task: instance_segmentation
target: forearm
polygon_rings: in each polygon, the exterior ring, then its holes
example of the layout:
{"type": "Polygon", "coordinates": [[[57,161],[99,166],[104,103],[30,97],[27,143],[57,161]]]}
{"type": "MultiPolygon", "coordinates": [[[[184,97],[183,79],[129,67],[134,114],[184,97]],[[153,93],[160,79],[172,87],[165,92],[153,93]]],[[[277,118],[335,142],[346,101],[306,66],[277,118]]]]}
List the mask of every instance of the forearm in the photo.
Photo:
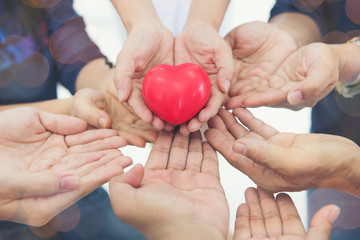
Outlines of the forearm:
{"type": "Polygon", "coordinates": [[[192,0],[192,1],[185,27],[195,23],[207,23],[213,27],[217,30],[219,30],[230,0],[192,0]]]}
{"type": "Polygon", "coordinates": [[[113,80],[114,76],[115,69],[113,68],[114,69],[109,68],[109,66],[105,64],[105,60],[104,58],[100,58],[92,61],[83,67],[77,77],[76,82],[76,90],[79,90],[83,88],[90,88],[104,92],[107,90],[109,82],[113,80]]]}
{"type": "Polygon", "coordinates": [[[297,13],[282,13],[270,19],[269,23],[286,31],[293,36],[295,41],[297,42],[298,48],[313,42],[317,42],[321,40],[321,33],[319,28],[315,21],[311,18],[303,14],[297,13]]]}
{"type": "Polygon", "coordinates": [[[48,112],[56,114],[63,114],[68,115],[70,114],[73,98],[74,97],[69,97],[71,98],[61,99],[57,99],[45,101],[29,103],[10,104],[8,105],[0,105],[0,111],[2,111],[18,107],[34,107],[42,110],[48,112]]]}
{"type": "Polygon", "coordinates": [[[151,0],[111,0],[115,8],[119,14],[124,25],[128,33],[136,24],[149,24],[156,23],[161,24],[160,20],[153,5],[151,0]]]}

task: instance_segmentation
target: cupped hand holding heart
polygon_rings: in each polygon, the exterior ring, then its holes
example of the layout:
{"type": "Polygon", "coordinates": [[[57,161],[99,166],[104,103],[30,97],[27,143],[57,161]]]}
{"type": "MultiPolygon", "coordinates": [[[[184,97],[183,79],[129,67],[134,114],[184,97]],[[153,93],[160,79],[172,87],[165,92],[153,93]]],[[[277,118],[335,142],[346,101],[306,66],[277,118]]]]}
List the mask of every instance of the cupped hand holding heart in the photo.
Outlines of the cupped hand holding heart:
{"type": "Polygon", "coordinates": [[[186,63],[177,66],[173,66],[165,64],[158,65],[149,70],[145,76],[143,83],[142,92],[145,101],[150,110],[166,122],[176,125],[182,124],[188,121],[196,115],[205,105],[210,97],[211,85],[208,75],[200,66],[192,63],[186,63]]]}

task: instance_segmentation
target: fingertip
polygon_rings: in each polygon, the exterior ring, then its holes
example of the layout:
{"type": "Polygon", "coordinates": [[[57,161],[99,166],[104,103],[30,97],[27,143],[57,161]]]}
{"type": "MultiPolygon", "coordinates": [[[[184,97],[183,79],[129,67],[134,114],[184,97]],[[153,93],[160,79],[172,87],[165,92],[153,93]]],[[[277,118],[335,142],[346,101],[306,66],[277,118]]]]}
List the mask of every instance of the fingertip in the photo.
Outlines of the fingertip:
{"type": "Polygon", "coordinates": [[[304,97],[301,91],[299,90],[295,90],[288,93],[287,97],[287,101],[292,105],[296,105],[302,103],[304,99],[304,97]]]}

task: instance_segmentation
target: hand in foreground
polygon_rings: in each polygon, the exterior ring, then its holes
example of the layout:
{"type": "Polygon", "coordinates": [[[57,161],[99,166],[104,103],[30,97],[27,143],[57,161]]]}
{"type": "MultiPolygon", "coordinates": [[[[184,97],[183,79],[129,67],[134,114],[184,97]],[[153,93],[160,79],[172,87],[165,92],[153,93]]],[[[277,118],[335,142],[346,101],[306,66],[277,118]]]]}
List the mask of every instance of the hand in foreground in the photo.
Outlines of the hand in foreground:
{"type": "Polygon", "coordinates": [[[207,122],[211,117],[215,116],[227,97],[227,93],[234,75],[233,60],[231,50],[224,40],[214,28],[208,24],[198,23],[184,28],[184,30],[176,37],[175,42],[174,55],[175,53],[175,65],[179,65],[185,63],[195,63],[204,69],[209,76],[212,88],[210,97],[204,109],[201,110],[197,116],[190,120],[187,124],[183,124],[180,128],[180,133],[187,134],[199,130],[201,126],[207,122]]]}
{"type": "Polygon", "coordinates": [[[333,49],[329,45],[321,43],[313,43],[301,48],[288,57],[276,73],[266,78],[261,79],[261,83],[245,93],[242,90],[238,91],[238,97],[234,98],[227,103],[227,106],[239,106],[240,103],[246,107],[266,106],[279,107],[285,107],[290,109],[297,110],[307,107],[311,107],[315,106],[317,102],[323,98],[333,90],[339,79],[340,60],[333,49]]]}
{"type": "Polygon", "coordinates": [[[86,121],[91,126],[99,128],[111,128],[118,131],[119,135],[124,137],[129,144],[141,147],[145,146],[146,142],[154,142],[158,133],[159,132],[149,124],[140,119],[126,103],[121,103],[110,94],[104,93],[91,89],[82,89],[75,93],[71,114],[86,121]]]}
{"type": "Polygon", "coordinates": [[[241,108],[233,109],[233,114],[223,109],[219,112],[218,116],[212,119],[209,124],[211,128],[206,132],[206,136],[210,144],[217,150],[235,167],[247,175],[258,185],[270,192],[293,191],[298,191],[319,188],[328,188],[355,194],[360,192],[356,190],[360,174],[356,173],[359,163],[360,149],[355,143],[345,138],[337,136],[321,134],[304,134],[280,133],[270,126],[257,119],[247,110],[241,108]],[[247,127],[241,126],[234,116],[235,115],[239,121],[247,127]]]}
{"type": "Polygon", "coordinates": [[[294,37],[289,33],[281,28],[269,23],[261,22],[250,22],[239,26],[226,35],[225,39],[232,49],[234,58],[236,73],[236,79],[229,90],[230,100],[226,103],[226,107],[231,109],[243,106],[257,106],[254,98],[250,96],[255,94],[259,95],[271,88],[272,84],[266,80],[276,72],[288,56],[290,56],[298,47],[294,37]]]}
{"type": "Polygon", "coordinates": [[[193,133],[189,137],[177,133],[173,137],[173,133],[161,131],[155,143],[144,168],[140,165],[136,165],[128,172],[121,176],[115,178],[110,181],[110,197],[115,214],[122,220],[138,229],[149,239],[225,239],[228,233],[229,215],[229,209],[219,177],[218,161],[215,152],[208,143],[201,143],[201,136],[199,132],[193,133]]]}
{"type": "Polygon", "coordinates": [[[165,122],[157,116],[152,113],[150,109],[146,105],[142,93],[142,84],[146,73],[153,67],[159,64],[166,64],[173,65],[173,54],[174,38],[171,32],[160,24],[151,23],[147,24],[137,25],[132,28],[124,45],[119,54],[117,59],[114,83],[117,91],[116,96],[120,102],[127,102],[128,104],[140,118],[146,122],[151,123],[157,129],[164,129],[171,130],[173,126],[165,122]]]}
{"type": "Polygon", "coordinates": [[[248,188],[245,193],[246,203],[239,206],[238,209],[235,224],[235,231],[233,240],[258,240],[265,239],[269,240],[273,239],[312,240],[326,240],[330,238],[332,224],[340,213],[340,209],[335,205],[328,205],[319,210],[312,219],[309,230],[306,232],[296,208],[289,195],[282,193],[276,196],[276,201],[272,195],[267,193],[261,189],[248,188]]]}
{"type": "Polygon", "coordinates": [[[0,143],[1,158],[0,163],[1,167],[0,182],[0,219],[13,221],[29,225],[39,226],[43,225],[61,211],[106,182],[112,177],[123,172],[123,169],[131,164],[131,159],[124,157],[117,148],[124,146],[127,142],[121,137],[117,136],[116,132],[108,129],[96,130],[87,130],[87,125],[84,121],[70,116],[49,114],[33,108],[17,108],[0,112],[0,143]]]}

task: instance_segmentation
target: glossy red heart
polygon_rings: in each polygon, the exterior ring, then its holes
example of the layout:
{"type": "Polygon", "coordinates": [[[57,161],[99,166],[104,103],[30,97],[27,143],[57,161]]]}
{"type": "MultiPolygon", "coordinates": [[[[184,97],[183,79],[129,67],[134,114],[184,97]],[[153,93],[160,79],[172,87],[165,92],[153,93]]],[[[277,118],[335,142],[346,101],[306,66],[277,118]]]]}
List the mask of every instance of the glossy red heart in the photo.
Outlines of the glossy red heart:
{"type": "Polygon", "coordinates": [[[185,64],[174,66],[164,64],[158,65],[148,71],[144,78],[142,92],[146,103],[150,110],[162,119],[167,122],[175,125],[185,123],[196,115],[205,105],[209,99],[211,88],[211,84],[207,73],[198,65],[190,63],[185,63],[185,64]]]}

